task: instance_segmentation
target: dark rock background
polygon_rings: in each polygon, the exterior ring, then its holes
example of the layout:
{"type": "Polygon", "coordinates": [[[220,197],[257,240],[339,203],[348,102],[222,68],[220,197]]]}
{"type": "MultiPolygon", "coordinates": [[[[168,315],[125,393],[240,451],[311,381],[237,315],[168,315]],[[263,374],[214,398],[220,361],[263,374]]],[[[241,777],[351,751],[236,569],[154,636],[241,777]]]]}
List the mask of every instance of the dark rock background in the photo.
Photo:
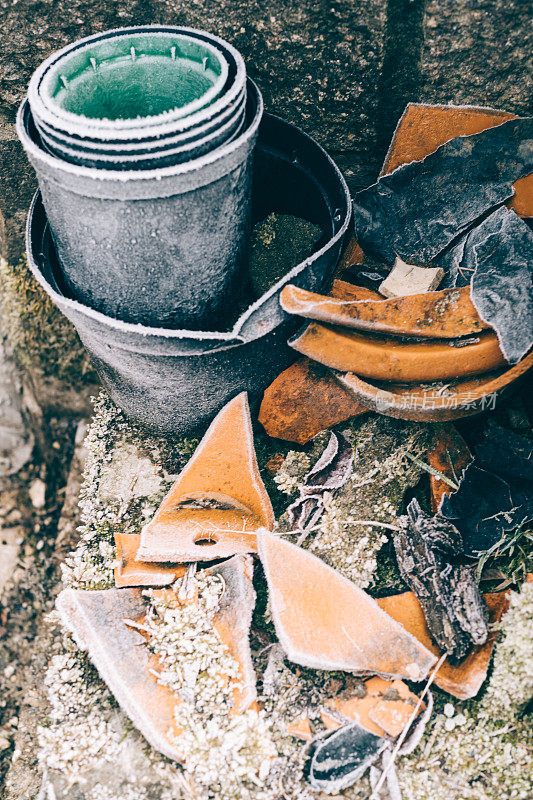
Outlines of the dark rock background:
{"type": "Polygon", "coordinates": [[[519,113],[527,113],[533,89],[531,8],[529,0],[344,0],[115,0],[111,2],[72,0],[4,0],[0,4],[0,207],[6,219],[8,253],[18,259],[21,252],[21,230],[34,182],[14,135],[13,121],[33,69],[48,55],[71,40],[111,27],[162,22],[183,24],[208,29],[231,41],[244,54],[250,73],[263,91],[267,109],[295,122],[316,138],[336,157],[354,190],[369,184],[377,175],[397,120],[408,100],[491,105],[519,113]]]}

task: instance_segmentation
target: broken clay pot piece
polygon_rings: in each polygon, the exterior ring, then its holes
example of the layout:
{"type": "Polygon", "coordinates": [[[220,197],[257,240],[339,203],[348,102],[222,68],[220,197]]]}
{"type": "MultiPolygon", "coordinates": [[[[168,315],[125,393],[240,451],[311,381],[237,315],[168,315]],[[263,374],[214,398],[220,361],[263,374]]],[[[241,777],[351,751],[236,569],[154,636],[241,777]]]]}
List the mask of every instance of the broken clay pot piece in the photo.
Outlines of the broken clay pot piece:
{"type": "Polygon", "coordinates": [[[91,660],[123,710],[151,745],[172,760],[182,761],[182,755],[169,732],[175,731],[174,710],[181,700],[166,687],[160,685],[151,673],[152,661],[147,648],[140,646],[145,640],[144,636],[123,621],[127,619],[142,624],[147,606],[140,589],[112,589],[101,591],[76,590],[69,588],[61,592],[56,601],[56,607],[64,624],[82,650],[87,650],[91,660]]]}
{"type": "Polygon", "coordinates": [[[376,602],[366,593],[309,552],[267,532],[260,532],[258,536],[258,550],[268,584],[271,610],[278,638],[289,659],[304,666],[320,669],[341,670],[360,675],[376,674],[386,677],[422,680],[436,661],[435,657],[412,636],[380,610],[376,602]]]}
{"type": "Polygon", "coordinates": [[[526,374],[533,366],[533,352],[517,364],[510,368],[500,370],[473,378],[464,379],[444,385],[441,380],[432,384],[412,386],[390,383],[382,385],[365,380],[352,373],[335,373],[335,376],[342,386],[350,392],[355,401],[359,402],[369,410],[400,419],[426,421],[438,421],[453,420],[478,414],[483,411],[494,408],[497,399],[526,374]]]}
{"type": "Polygon", "coordinates": [[[114,569],[115,586],[119,588],[132,587],[160,587],[169,585],[185,574],[187,568],[184,564],[153,563],[138,561],[137,557],[140,541],[140,534],[129,534],[115,533],[114,538],[116,550],[116,565],[114,569]]]}
{"type": "MultiPolygon", "coordinates": [[[[509,606],[509,595],[505,593],[490,593],[484,595],[489,615],[490,632],[486,643],[474,648],[466,658],[458,665],[453,665],[446,659],[439,668],[434,681],[436,686],[459,699],[465,700],[476,696],[486,677],[491,656],[498,633],[494,628],[509,606]]],[[[401,594],[377,599],[377,604],[438,657],[442,654],[431,638],[421,605],[413,592],[406,592],[401,594]]]]}
{"type": "Polygon", "coordinates": [[[301,358],[278,376],[265,392],[259,413],[259,420],[268,434],[272,437],[301,444],[307,443],[320,431],[364,413],[368,410],[352,399],[349,393],[342,388],[327,368],[307,358],[301,358]]]}
{"type": "MultiPolygon", "coordinates": [[[[365,692],[363,696],[354,695],[346,697],[334,697],[328,704],[342,719],[357,722],[362,727],[378,736],[389,736],[395,739],[401,733],[409,721],[418,701],[417,695],[411,692],[406,684],[401,680],[390,681],[377,677],[373,677],[364,682],[363,687],[365,692]]],[[[337,728],[344,722],[329,717],[326,723],[326,727],[337,728]]],[[[423,712],[426,706],[422,703],[420,707],[419,714],[423,712]]]]}
{"type": "Polygon", "coordinates": [[[385,300],[379,297],[366,299],[355,292],[353,300],[321,295],[301,289],[291,284],[285,287],[280,296],[281,306],[289,313],[327,323],[361,331],[392,334],[396,336],[413,336],[440,339],[449,339],[477,334],[489,326],[481,320],[470,299],[469,286],[385,300]]]}
{"type": "MultiPolygon", "coordinates": [[[[404,164],[421,160],[451,139],[460,136],[469,136],[516,118],[515,114],[490,108],[467,106],[409,103],[399,121],[381,171],[381,175],[388,174],[404,164]]],[[[514,186],[515,193],[510,207],[523,216],[530,216],[533,205],[533,175],[529,175],[515,181],[514,186]]]]}
{"type": "Polygon", "coordinates": [[[289,340],[289,344],[300,353],[329,367],[344,372],[352,372],[370,379],[397,382],[424,382],[455,379],[466,376],[479,374],[496,369],[505,363],[496,335],[491,331],[484,331],[472,341],[455,339],[444,342],[405,343],[382,337],[363,334],[340,327],[316,323],[311,323],[304,332],[289,340]]]}
{"type": "Polygon", "coordinates": [[[429,466],[449,481],[449,483],[434,474],[430,474],[431,509],[435,514],[438,510],[443,497],[452,491],[451,483],[457,484],[464,470],[472,460],[472,456],[465,441],[453,425],[438,426],[434,434],[432,445],[428,451],[427,456],[429,466]]]}
{"type": "Polygon", "coordinates": [[[274,524],[273,509],[260,475],[254,448],[252,425],[246,393],[242,393],[226,405],[213,421],[192,457],[165,498],[153,518],[142,530],[138,559],[150,562],[185,562],[223,558],[237,554],[256,551],[256,533],[261,527],[272,528],[274,524]]]}

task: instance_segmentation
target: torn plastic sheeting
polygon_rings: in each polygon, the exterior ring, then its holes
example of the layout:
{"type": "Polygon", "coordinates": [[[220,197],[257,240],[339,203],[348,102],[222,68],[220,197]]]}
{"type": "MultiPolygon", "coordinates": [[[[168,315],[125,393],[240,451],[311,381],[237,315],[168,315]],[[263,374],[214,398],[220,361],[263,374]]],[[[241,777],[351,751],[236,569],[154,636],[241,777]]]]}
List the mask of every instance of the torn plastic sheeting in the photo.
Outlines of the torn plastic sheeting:
{"type": "Polygon", "coordinates": [[[392,266],[397,255],[410,263],[427,264],[434,259],[458,236],[489,210],[502,204],[513,195],[512,182],[533,171],[533,116],[509,121],[474,135],[452,139],[422,160],[409,163],[382,177],[373,185],[355,195],[354,202],[355,234],[360,246],[392,266]]]}

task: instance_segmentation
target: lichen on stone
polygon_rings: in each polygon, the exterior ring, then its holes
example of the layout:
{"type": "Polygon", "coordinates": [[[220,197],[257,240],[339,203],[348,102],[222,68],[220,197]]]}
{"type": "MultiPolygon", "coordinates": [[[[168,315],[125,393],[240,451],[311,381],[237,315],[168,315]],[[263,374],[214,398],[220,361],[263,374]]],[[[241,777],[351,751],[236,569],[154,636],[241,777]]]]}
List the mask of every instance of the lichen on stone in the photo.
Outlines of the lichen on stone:
{"type": "Polygon", "coordinates": [[[2,325],[15,351],[21,366],[39,368],[45,376],[53,376],[78,387],[83,383],[88,384],[95,383],[97,379],[96,374],[74,328],[53,304],[31,273],[26,260],[12,265],[0,256],[0,287],[2,291],[2,325]]]}
{"type": "MultiPolygon", "coordinates": [[[[390,537],[391,530],[396,524],[406,490],[416,484],[422,473],[422,468],[412,460],[427,451],[429,433],[427,424],[411,423],[380,416],[353,420],[343,432],[352,444],[355,456],[352,473],[347,483],[334,493],[325,495],[324,500],[326,508],[314,531],[310,533],[303,545],[346,577],[363,587],[372,586],[377,566],[378,553],[390,537]]],[[[275,480],[284,491],[296,494],[310,465],[316,461],[326,444],[327,436],[323,432],[314,439],[315,447],[310,455],[291,451],[275,480]]],[[[280,520],[279,530],[290,533],[286,517],[280,520]]],[[[398,576],[397,583],[402,585],[398,576]]]]}
{"type": "Polygon", "coordinates": [[[105,393],[101,392],[94,402],[94,415],[84,443],[88,453],[79,500],[80,520],[78,545],[61,566],[63,583],[74,588],[103,589],[113,586],[113,566],[115,558],[114,533],[139,533],[142,526],[152,516],[175,477],[175,473],[182,468],[196,447],[198,440],[183,438],[171,441],[146,434],[120,411],[105,393]]]}
{"type": "Polygon", "coordinates": [[[239,665],[213,627],[213,620],[224,590],[224,583],[219,575],[200,573],[177,580],[173,587],[177,595],[183,588],[194,599],[189,602],[170,601],[166,593],[148,591],[150,606],[145,623],[148,638],[147,645],[158,659],[158,669],[153,671],[158,681],[181,697],[174,713],[177,733],[169,732],[184,757],[185,771],[201,798],[215,797],[230,800],[275,800],[264,785],[276,752],[272,742],[265,712],[250,709],[240,714],[232,713],[234,691],[242,686],[239,665]]]}

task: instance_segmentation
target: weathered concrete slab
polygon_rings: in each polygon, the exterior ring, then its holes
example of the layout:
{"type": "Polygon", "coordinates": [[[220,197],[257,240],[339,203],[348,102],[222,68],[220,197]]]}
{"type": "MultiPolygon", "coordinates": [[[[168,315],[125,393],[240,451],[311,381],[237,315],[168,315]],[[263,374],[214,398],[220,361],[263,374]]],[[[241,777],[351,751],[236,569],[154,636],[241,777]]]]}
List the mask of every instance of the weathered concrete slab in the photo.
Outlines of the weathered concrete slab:
{"type": "Polygon", "coordinates": [[[529,59],[532,45],[531,8],[528,0],[428,0],[426,9],[421,64],[422,85],[420,101],[492,106],[520,114],[532,113],[530,101],[533,90],[533,76],[529,59]]]}

